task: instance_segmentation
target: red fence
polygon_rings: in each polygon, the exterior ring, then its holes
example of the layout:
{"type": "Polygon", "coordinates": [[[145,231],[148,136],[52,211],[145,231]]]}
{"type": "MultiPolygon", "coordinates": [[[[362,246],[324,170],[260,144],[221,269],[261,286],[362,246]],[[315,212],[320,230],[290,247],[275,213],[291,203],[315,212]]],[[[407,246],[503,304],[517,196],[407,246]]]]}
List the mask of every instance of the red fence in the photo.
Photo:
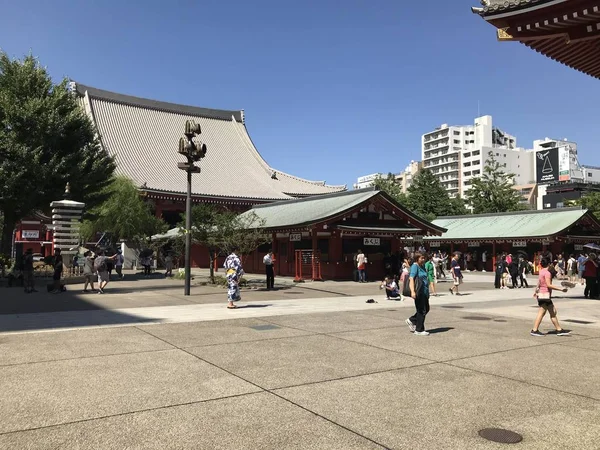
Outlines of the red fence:
{"type": "Polygon", "coordinates": [[[315,281],[322,281],[321,270],[321,256],[320,251],[306,250],[295,250],[295,281],[302,281],[308,279],[315,281]]]}

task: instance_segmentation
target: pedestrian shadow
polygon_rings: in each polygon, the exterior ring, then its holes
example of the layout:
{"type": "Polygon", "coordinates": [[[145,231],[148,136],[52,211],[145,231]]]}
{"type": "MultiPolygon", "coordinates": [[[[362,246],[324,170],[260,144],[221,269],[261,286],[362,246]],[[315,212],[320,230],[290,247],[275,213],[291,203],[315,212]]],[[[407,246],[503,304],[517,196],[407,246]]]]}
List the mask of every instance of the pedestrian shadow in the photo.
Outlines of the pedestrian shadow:
{"type": "Polygon", "coordinates": [[[273,306],[272,304],[249,304],[245,305],[236,305],[237,309],[250,308],[262,308],[266,307],[273,306]]]}
{"type": "Polygon", "coordinates": [[[434,334],[447,332],[456,329],[453,327],[440,327],[436,328],[427,330],[430,334],[434,334]]]}

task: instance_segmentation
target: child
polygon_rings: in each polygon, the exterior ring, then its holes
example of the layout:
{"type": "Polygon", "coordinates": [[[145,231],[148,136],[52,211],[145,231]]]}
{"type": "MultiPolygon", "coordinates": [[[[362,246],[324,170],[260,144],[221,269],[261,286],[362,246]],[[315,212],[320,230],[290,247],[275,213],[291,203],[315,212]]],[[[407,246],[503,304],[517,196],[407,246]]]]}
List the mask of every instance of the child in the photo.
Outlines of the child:
{"type": "Polygon", "coordinates": [[[552,277],[548,268],[550,264],[547,258],[543,258],[540,263],[541,269],[539,273],[539,280],[534,295],[538,302],[539,308],[537,316],[535,320],[533,328],[529,333],[533,336],[545,336],[545,334],[539,331],[539,327],[546,313],[549,312],[553,324],[555,328],[554,334],[561,336],[569,335],[570,331],[561,328],[557,317],[557,311],[552,301],[552,291],[556,289],[563,292],[567,292],[568,288],[562,288],[552,285],[552,277]]]}

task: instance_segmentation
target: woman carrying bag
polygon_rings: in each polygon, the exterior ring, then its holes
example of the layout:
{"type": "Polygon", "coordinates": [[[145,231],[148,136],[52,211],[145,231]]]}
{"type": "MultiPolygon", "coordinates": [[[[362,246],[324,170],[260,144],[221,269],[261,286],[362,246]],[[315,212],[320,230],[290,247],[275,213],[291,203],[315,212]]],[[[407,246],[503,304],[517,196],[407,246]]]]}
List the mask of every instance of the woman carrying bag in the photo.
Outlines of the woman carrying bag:
{"type": "Polygon", "coordinates": [[[427,272],[425,268],[426,255],[420,252],[415,252],[414,258],[414,262],[410,269],[409,282],[411,296],[415,301],[416,313],[405,321],[409,327],[410,331],[419,336],[428,336],[429,332],[425,331],[424,323],[426,314],[430,311],[429,298],[429,281],[427,272]]]}

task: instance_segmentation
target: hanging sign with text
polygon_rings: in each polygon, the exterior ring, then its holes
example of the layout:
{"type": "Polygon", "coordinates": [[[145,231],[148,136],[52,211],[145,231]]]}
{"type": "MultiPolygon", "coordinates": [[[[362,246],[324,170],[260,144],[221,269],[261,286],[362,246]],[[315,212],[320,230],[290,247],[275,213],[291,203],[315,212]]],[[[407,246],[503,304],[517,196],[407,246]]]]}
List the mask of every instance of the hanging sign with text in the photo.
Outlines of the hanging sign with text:
{"type": "Polygon", "coordinates": [[[302,240],[302,234],[300,233],[290,233],[289,236],[289,241],[292,242],[298,242],[302,240]]]}
{"type": "Polygon", "coordinates": [[[527,245],[526,241],[513,241],[512,243],[513,247],[527,247],[527,245]]]}
{"type": "Polygon", "coordinates": [[[435,248],[439,248],[440,246],[440,241],[430,241],[430,247],[435,248]]]}
{"type": "Polygon", "coordinates": [[[380,238],[364,238],[363,243],[366,246],[379,246],[380,244],[380,238]]]}
{"type": "Polygon", "coordinates": [[[21,235],[22,238],[25,239],[39,239],[40,232],[38,231],[40,230],[22,230],[21,235]]]}

